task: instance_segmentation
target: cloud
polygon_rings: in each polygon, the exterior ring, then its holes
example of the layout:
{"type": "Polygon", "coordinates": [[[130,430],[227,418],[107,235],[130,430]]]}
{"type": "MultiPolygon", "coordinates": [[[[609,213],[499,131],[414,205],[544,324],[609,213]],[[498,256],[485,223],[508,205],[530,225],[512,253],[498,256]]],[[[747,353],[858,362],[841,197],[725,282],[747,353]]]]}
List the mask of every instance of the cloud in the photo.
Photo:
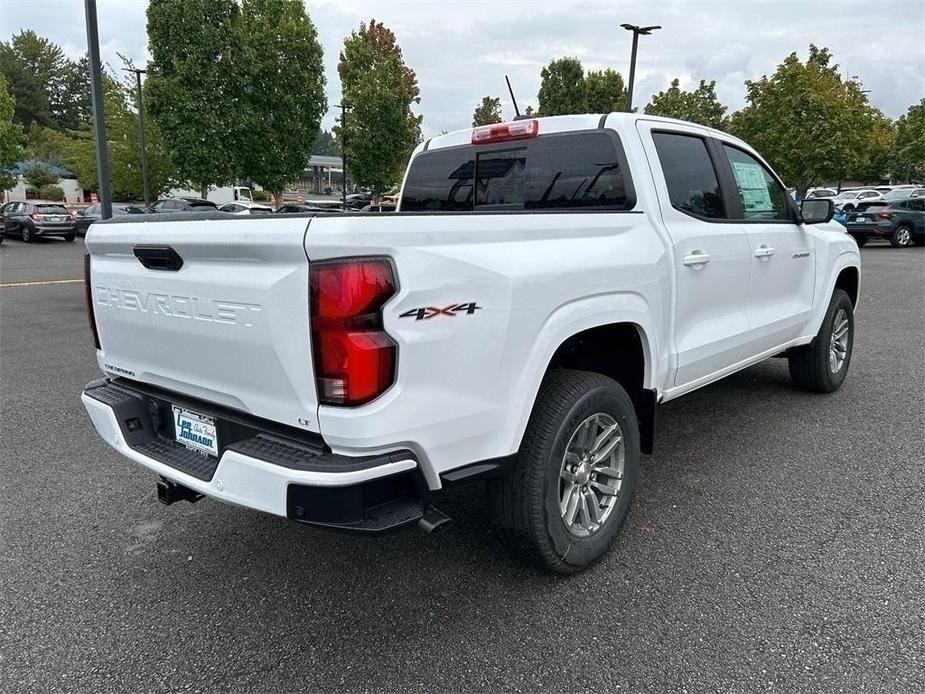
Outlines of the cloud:
{"type": "MultiPolygon", "coordinates": [[[[809,43],[829,47],[846,76],[858,74],[873,104],[895,119],[925,95],[925,4],[920,0],[901,0],[877,4],[856,0],[817,2],[790,0],[741,2],[624,0],[618,3],[579,1],[458,0],[453,3],[418,0],[384,3],[377,0],[319,0],[307,3],[324,49],[329,103],[337,103],[341,95],[336,66],[342,39],[362,22],[375,17],[395,31],[408,64],[416,70],[421,88],[425,135],[468,127],[473,109],[485,95],[501,96],[505,117],[513,114],[503,77],[509,74],[522,110],[527,103],[535,105],[541,67],[553,59],[568,55],[580,58],[587,69],[612,68],[627,74],[631,36],[618,26],[623,22],[663,25],[663,29],[640,40],[635,104],[642,105],[677,77],[688,88],[702,79],[717,81],[717,96],[733,111],[744,106],[744,81],[772,73],[779,62],[793,51],[805,58],[809,43]]],[[[3,0],[4,12],[0,16],[0,40],[28,27],[58,43],[71,57],[83,53],[86,43],[82,3],[3,0]]],[[[98,0],[103,60],[118,68],[117,51],[142,64],[146,61],[145,4],[139,0],[98,0]]],[[[324,125],[333,123],[333,108],[324,125]]]]}

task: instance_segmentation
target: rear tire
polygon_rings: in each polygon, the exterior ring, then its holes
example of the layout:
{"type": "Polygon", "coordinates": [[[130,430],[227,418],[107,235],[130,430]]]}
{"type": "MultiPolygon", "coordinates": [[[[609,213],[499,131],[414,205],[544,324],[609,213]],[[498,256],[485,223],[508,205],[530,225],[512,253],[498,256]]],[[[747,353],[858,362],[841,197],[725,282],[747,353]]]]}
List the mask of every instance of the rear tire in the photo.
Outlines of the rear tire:
{"type": "Polygon", "coordinates": [[[64,240],[67,242],[73,242],[75,239],[75,234],[72,233],[64,236],[64,240]]]}
{"type": "Polygon", "coordinates": [[[896,228],[890,240],[890,244],[895,248],[905,248],[912,245],[912,229],[906,225],[901,225],[896,228]]]}
{"type": "Polygon", "coordinates": [[[542,384],[513,468],[505,476],[489,481],[489,504],[492,520],[501,530],[503,538],[512,549],[546,570],[558,573],[574,573],[585,569],[603,556],[619,533],[636,490],[639,472],[640,450],[639,428],[633,404],[625,390],[614,380],[595,373],[558,369],[547,374],[542,384]]]}
{"type": "Polygon", "coordinates": [[[853,237],[856,242],[858,247],[862,247],[866,245],[868,241],[869,240],[865,237],[857,238],[859,237],[853,237]]]}
{"type": "Polygon", "coordinates": [[[21,235],[23,242],[27,243],[31,243],[35,241],[35,236],[29,226],[24,224],[21,228],[21,235]]]}
{"type": "Polygon", "coordinates": [[[846,377],[853,351],[854,326],[853,307],[850,299],[846,292],[840,289],[835,289],[819,332],[810,344],[794,349],[789,356],[789,370],[795,387],[808,392],[827,393],[834,392],[840,388],[846,377]]]}

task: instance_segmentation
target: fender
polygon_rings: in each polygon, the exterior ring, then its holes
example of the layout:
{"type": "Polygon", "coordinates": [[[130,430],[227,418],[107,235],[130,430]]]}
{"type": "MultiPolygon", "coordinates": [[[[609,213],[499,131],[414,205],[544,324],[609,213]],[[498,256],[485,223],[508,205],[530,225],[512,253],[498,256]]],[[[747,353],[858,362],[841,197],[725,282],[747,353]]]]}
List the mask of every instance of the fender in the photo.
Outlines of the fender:
{"type": "Polygon", "coordinates": [[[570,337],[587,329],[615,323],[629,323],[635,326],[640,335],[645,365],[643,384],[646,389],[656,389],[664,376],[666,359],[656,359],[654,355],[662,355],[662,350],[657,338],[657,331],[651,323],[651,315],[657,315],[642,295],[631,293],[608,293],[595,296],[582,298],[562,305],[555,309],[546,320],[525,363],[517,389],[523,396],[514,430],[514,438],[510,448],[514,451],[518,450],[528,422],[543,378],[550,362],[557,349],[570,337]]]}
{"type": "Polygon", "coordinates": [[[818,292],[819,299],[807,324],[804,333],[800,339],[804,343],[810,342],[817,334],[825,317],[838,277],[842,271],[848,268],[855,268],[859,274],[858,303],[860,299],[860,254],[855,250],[845,250],[840,251],[831,264],[830,268],[820,273],[825,279],[818,292]]]}

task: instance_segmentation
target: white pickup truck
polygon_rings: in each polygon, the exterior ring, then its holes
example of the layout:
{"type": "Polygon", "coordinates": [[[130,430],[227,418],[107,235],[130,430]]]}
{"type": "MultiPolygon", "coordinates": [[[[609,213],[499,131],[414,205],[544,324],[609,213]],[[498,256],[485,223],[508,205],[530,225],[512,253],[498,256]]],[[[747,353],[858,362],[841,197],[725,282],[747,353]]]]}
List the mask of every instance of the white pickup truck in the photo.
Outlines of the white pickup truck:
{"type": "Polygon", "coordinates": [[[448,520],[432,503],[442,488],[487,479],[491,515],[514,547],[550,571],[576,572],[603,555],[620,530],[636,488],[641,454],[653,449],[657,406],[770,357],[786,356],[796,387],[828,393],[841,387],[851,359],[859,281],[858,246],[832,218],[831,200],[807,200],[800,210],[762,158],[742,140],[698,125],[630,113],[521,120],[446,134],[418,145],[410,161],[396,214],[278,215],[247,219],[214,212],[95,223],[87,236],[87,298],[99,365],[107,377],[89,384],[81,397],[98,432],[116,450],[159,475],[158,494],[164,503],[206,496],[326,528],[374,534],[416,523],[430,531],[448,520]]]}

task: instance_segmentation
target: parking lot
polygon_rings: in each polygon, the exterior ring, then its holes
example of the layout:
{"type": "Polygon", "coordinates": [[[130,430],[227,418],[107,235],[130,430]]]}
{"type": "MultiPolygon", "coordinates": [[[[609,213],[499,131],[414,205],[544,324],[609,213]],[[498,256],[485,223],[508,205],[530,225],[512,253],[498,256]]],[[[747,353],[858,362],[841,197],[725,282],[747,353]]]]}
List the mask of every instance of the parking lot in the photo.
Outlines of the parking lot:
{"type": "Polygon", "coordinates": [[[208,500],[165,507],[155,500],[155,477],[116,454],[97,437],[78,398],[83,384],[99,376],[84,313],[83,294],[82,277],[83,241],[25,244],[10,238],[0,246],[1,450],[0,481],[0,690],[439,691],[923,691],[925,687],[925,474],[925,250],[866,246],[855,350],[846,386],[831,396],[810,396],[791,389],[784,359],[764,363],[660,408],[656,454],[644,459],[638,497],[616,546],[595,568],[569,579],[540,574],[510,557],[487,526],[481,486],[452,492],[437,504],[455,520],[447,531],[430,537],[413,529],[381,540],[330,534],[208,500]]]}

